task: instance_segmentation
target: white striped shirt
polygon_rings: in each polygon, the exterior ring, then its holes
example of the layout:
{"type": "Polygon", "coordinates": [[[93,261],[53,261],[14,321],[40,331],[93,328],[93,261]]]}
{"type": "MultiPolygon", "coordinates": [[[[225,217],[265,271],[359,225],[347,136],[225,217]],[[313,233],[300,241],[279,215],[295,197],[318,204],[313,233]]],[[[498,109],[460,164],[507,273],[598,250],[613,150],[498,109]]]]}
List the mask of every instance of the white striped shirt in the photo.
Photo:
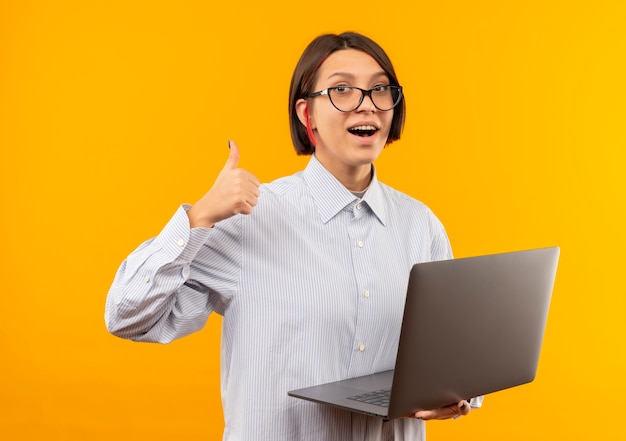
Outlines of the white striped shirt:
{"type": "Polygon", "coordinates": [[[122,263],[108,295],[105,316],[108,329],[117,336],[138,341],[169,342],[202,328],[212,310],[223,315],[221,362],[221,389],[225,423],[224,440],[330,440],[398,440],[424,440],[424,422],[412,419],[387,421],[289,397],[290,390],[391,369],[394,365],[410,267],[413,263],[452,258],[444,227],[424,204],[383,184],[374,177],[362,200],[355,197],[312,156],[306,170],[261,186],[261,196],[251,215],[237,215],[210,228],[191,228],[183,205],[159,235],[143,244],[122,263]]]}

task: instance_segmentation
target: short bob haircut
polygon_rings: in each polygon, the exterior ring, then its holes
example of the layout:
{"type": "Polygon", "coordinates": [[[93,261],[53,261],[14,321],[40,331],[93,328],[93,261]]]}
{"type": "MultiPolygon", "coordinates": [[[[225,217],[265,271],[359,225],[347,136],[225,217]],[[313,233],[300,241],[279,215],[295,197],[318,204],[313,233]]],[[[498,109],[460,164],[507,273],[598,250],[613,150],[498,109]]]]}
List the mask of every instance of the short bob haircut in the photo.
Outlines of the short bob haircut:
{"type": "MultiPolygon", "coordinates": [[[[306,99],[314,90],[310,90],[316,82],[318,69],[328,56],[339,50],[354,49],[362,51],[373,57],[389,77],[390,85],[400,86],[391,62],[384,50],[375,42],[369,38],[355,32],[346,32],[341,34],[328,34],[320,35],[307,46],[297,64],[292,77],[289,95],[289,114],[291,135],[296,152],[300,155],[310,155],[316,150],[308,135],[307,129],[300,121],[296,112],[296,102],[302,98],[306,99]]],[[[399,139],[404,125],[406,108],[404,94],[401,101],[393,110],[394,114],[387,142],[389,144],[399,139]]]]}

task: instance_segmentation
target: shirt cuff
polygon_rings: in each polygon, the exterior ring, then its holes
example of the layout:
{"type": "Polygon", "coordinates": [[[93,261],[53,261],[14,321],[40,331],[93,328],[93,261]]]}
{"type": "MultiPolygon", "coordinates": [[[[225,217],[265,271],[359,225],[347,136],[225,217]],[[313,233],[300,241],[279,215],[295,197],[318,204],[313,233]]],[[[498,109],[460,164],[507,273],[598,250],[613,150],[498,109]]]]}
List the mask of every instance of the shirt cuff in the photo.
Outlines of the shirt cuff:
{"type": "Polygon", "coordinates": [[[470,400],[469,400],[471,408],[477,409],[475,408],[481,408],[483,403],[484,396],[477,396],[479,397],[475,397],[470,400]]]}
{"type": "Polygon", "coordinates": [[[176,259],[188,262],[192,261],[202,246],[211,234],[214,229],[201,227],[195,228],[190,227],[189,219],[187,215],[187,211],[191,206],[183,203],[178,209],[157,238],[162,248],[172,260],[176,259]]]}

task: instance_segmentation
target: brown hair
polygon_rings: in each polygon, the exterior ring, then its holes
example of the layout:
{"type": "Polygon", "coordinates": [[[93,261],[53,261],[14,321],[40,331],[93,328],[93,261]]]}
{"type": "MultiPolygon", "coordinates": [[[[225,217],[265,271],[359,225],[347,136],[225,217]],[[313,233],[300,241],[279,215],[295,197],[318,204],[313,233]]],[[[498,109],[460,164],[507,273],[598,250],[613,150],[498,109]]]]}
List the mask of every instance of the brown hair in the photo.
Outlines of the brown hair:
{"type": "MultiPolygon", "coordinates": [[[[309,155],[313,153],[315,148],[310,139],[306,128],[300,121],[296,112],[296,103],[300,98],[305,98],[313,92],[311,89],[315,83],[318,69],[328,56],[339,50],[354,49],[362,51],[373,57],[389,77],[390,85],[399,85],[393,66],[388,56],[378,44],[369,38],[355,32],[346,32],[341,34],[328,34],[320,35],[309,44],[302,54],[295,68],[291,81],[289,96],[289,114],[291,135],[296,152],[300,155],[309,155]]],[[[395,108],[387,144],[399,139],[403,128],[405,117],[405,101],[403,96],[402,100],[395,108]]]]}

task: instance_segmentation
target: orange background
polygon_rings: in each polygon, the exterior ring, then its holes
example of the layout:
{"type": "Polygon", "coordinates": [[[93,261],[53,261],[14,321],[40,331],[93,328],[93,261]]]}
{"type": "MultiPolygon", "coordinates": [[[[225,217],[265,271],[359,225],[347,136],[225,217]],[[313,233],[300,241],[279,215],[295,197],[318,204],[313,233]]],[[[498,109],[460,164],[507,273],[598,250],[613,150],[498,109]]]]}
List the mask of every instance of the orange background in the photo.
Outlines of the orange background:
{"type": "Polygon", "coordinates": [[[445,223],[457,257],[560,244],[561,258],[537,379],[531,384],[487,396],[483,409],[457,421],[428,423],[429,441],[450,439],[479,440],[623,439],[626,433],[621,416],[626,390],[624,254],[626,248],[624,188],[626,133],[626,8],[623,1],[463,0],[338,3],[326,0],[285,4],[277,8],[264,2],[146,1],[1,1],[0,6],[0,156],[1,200],[0,439],[5,440],[219,440],[223,424],[219,398],[218,363],[220,318],[212,315],[205,330],[165,346],[127,342],[108,335],[103,322],[104,299],[118,265],[142,241],[158,233],[181,202],[194,202],[207,190],[227,157],[226,139],[236,139],[242,153],[241,164],[265,182],[301,169],[308,159],[295,156],[288,133],[287,96],[291,72],[306,44],[320,33],[354,30],[366,33],[388,49],[407,97],[408,117],[403,139],[386,149],[377,164],[381,180],[426,202],[445,223]]]}

